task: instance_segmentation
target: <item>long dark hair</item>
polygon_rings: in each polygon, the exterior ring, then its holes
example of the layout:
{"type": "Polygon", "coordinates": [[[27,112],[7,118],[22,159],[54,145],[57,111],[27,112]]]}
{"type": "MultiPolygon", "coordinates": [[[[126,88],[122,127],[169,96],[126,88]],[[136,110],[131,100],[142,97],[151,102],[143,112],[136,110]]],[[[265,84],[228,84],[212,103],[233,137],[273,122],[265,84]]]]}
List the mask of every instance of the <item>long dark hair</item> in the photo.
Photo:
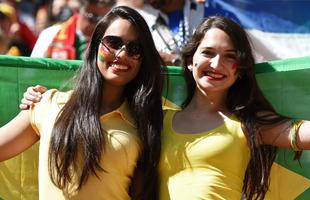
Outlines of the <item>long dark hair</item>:
{"type": "Polygon", "coordinates": [[[192,63],[193,56],[205,34],[210,28],[218,28],[225,32],[230,38],[237,52],[238,60],[238,78],[229,90],[226,101],[226,105],[230,112],[234,113],[241,122],[247,136],[251,157],[244,178],[243,191],[246,199],[263,199],[269,187],[269,179],[270,171],[276,155],[277,148],[270,145],[261,145],[260,128],[265,125],[288,121],[288,118],[277,114],[274,109],[264,96],[257,83],[254,68],[255,61],[252,51],[251,44],[246,32],[235,22],[227,18],[219,16],[212,16],[203,21],[196,30],[188,44],[184,49],[182,57],[184,62],[184,74],[187,85],[187,91],[188,95],[183,105],[183,107],[189,104],[194,94],[196,84],[191,72],[188,70],[187,65],[192,63]]]}
{"type": "Polygon", "coordinates": [[[78,166],[82,166],[82,170],[79,178],[78,189],[80,189],[87,180],[90,175],[95,175],[98,171],[102,170],[100,163],[101,158],[104,153],[105,141],[99,120],[100,108],[106,106],[101,103],[102,97],[102,87],[105,81],[97,67],[97,52],[100,41],[109,25],[115,20],[120,18],[128,20],[136,29],[141,44],[142,50],[140,71],[134,79],[126,85],[124,95],[129,104],[130,110],[135,120],[140,139],[142,143],[143,152],[139,160],[138,166],[144,173],[144,182],[142,183],[143,195],[138,199],[157,199],[157,167],[159,159],[161,146],[160,141],[160,135],[163,117],[161,101],[162,81],[161,71],[163,63],[155,47],[151,34],[147,25],[143,18],[134,10],[124,6],[114,8],[104,17],[98,23],[94,31],[82,66],[77,73],[77,82],[71,97],[62,109],[55,123],[51,139],[49,152],[50,156],[49,161],[49,167],[52,180],[58,187],[63,188],[67,186],[72,180],[74,169],[78,166]],[[76,161],[79,156],[83,163],[76,161]]]}

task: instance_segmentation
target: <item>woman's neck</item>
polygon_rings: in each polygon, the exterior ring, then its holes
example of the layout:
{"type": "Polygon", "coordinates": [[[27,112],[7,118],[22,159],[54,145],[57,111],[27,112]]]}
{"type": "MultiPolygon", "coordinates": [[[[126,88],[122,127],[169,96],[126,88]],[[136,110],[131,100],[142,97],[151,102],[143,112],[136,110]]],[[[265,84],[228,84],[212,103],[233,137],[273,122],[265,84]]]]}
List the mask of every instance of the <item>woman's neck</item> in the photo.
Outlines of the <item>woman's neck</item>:
{"type": "Polygon", "coordinates": [[[124,89],[122,88],[105,85],[103,90],[102,97],[102,102],[100,112],[101,114],[105,114],[114,110],[118,108],[123,103],[124,99],[124,93],[123,95],[124,89]]]}
{"type": "Polygon", "coordinates": [[[227,111],[226,102],[225,104],[226,96],[226,92],[225,94],[223,93],[213,92],[203,93],[198,90],[198,93],[196,89],[196,91],[194,94],[192,99],[187,107],[187,109],[189,109],[193,111],[210,112],[225,112],[227,111]]]}

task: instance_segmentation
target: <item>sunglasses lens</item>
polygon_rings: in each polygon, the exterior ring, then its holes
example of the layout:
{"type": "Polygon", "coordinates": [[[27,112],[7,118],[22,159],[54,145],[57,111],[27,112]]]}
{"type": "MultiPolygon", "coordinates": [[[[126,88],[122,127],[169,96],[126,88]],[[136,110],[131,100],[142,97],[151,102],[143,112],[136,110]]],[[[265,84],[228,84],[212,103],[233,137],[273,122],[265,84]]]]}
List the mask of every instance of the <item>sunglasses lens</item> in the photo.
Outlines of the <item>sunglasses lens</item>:
{"type": "MultiPolygon", "coordinates": [[[[102,44],[107,47],[116,50],[118,50],[122,48],[124,44],[122,38],[121,38],[117,36],[105,36],[101,41],[102,44]]],[[[128,56],[133,57],[136,59],[140,58],[141,50],[140,43],[137,41],[130,41],[125,45],[126,47],[126,52],[128,56]]]]}
{"type": "Polygon", "coordinates": [[[140,55],[141,51],[141,48],[139,42],[135,41],[131,41],[133,42],[129,42],[126,47],[127,51],[127,53],[129,56],[133,56],[140,55]]]}
{"type": "Polygon", "coordinates": [[[121,39],[121,38],[113,36],[107,36],[103,38],[103,43],[109,47],[115,50],[117,50],[121,48],[123,44],[122,40],[121,39]]]}

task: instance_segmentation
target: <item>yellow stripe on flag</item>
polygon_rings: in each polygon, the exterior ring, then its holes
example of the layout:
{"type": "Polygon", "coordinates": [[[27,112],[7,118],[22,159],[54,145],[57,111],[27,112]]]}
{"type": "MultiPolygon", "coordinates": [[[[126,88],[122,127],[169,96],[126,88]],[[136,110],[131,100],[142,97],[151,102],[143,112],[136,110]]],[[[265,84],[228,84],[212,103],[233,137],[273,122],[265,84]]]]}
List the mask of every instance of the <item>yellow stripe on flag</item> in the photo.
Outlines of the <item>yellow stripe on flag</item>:
{"type": "Polygon", "coordinates": [[[296,198],[300,195],[307,189],[310,187],[310,179],[309,179],[286,168],[276,163],[274,163],[272,167],[271,174],[271,181],[268,193],[267,194],[265,200],[292,200],[296,198]]]}

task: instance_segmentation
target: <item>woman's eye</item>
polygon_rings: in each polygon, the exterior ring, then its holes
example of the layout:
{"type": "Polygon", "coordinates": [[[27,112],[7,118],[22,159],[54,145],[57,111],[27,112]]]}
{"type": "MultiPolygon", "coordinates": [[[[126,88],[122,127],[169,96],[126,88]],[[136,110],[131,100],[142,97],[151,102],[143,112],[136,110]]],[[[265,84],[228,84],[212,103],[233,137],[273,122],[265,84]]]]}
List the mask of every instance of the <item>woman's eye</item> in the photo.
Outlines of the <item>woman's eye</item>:
{"type": "Polygon", "coordinates": [[[236,60],[237,59],[236,55],[232,54],[228,54],[230,55],[226,55],[226,59],[227,58],[231,60],[236,60]]]}
{"type": "Polygon", "coordinates": [[[212,57],[211,58],[215,56],[215,53],[208,51],[203,51],[202,54],[208,57],[212,57]]]}

